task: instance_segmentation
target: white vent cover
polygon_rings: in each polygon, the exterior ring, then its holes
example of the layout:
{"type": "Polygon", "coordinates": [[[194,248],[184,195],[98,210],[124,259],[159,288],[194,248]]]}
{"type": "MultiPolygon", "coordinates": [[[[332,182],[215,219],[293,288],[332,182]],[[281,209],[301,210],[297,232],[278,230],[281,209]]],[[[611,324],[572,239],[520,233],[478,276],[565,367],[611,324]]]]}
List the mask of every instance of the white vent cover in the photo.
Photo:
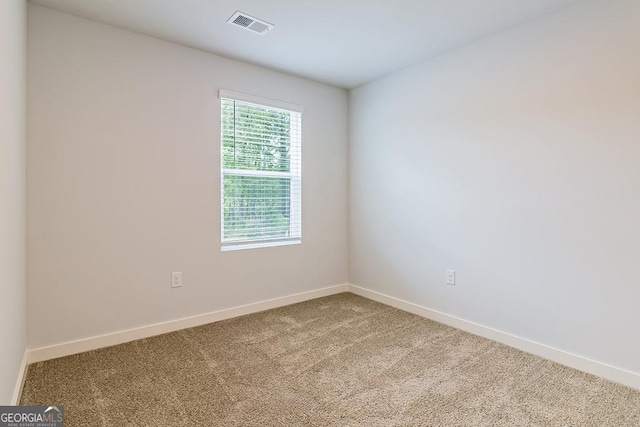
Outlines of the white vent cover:
{"type": "Polygon", "coordinates": [[[274,25],[267,22],[251,16],[245,13],[237,11],[226,21],[229,23],[259,34],[262,35],[274,28],[274,25]]]}

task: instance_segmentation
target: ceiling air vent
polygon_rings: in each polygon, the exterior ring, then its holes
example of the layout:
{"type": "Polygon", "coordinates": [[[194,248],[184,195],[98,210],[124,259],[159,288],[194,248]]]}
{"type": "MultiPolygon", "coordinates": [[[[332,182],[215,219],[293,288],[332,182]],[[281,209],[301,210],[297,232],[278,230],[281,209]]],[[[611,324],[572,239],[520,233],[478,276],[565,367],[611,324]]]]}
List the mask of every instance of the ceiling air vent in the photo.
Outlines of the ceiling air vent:
{"type": "Polygon", "coordinates": [[[262,35],[274,28],[274,25],[262,20],[256,18],[242,12],[237,11],[226,21],[232,24],[262,35]]]}

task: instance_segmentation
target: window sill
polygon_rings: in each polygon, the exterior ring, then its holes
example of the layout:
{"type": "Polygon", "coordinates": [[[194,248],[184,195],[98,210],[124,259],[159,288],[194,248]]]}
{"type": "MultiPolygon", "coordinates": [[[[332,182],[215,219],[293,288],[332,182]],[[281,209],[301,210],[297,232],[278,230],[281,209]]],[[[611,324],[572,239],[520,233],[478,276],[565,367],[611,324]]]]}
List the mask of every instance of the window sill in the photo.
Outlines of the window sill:
{"type": "Polygon", "coordinates": [[[223,244],[221,247],[221,251],[225,252],[228,251],[232,251],[250,249],[255,249],[259,248],[272,247],[294,245],[301,244],[301,239],[294,239],[296,240],[273,241],[254,242],[244,243],[239,243],[223,244]]]}

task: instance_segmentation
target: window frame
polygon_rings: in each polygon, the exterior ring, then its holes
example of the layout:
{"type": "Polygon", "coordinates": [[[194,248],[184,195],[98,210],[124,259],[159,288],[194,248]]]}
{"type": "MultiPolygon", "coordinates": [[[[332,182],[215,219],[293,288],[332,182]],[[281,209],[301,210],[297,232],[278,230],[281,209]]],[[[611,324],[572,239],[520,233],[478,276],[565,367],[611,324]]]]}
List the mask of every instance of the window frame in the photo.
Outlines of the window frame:
{"type": "Polygon", "coordinates": [[[219,93],[220,119],[220,206],[221,217],[220,221],[221,231],[221,250],[226,251],[301,244],[302,240],[302,119],[303,107],[296,104],[220,89],[219,93]],[[298,115],[298,127],[290,126],[290,157],[299,160],[290,162],[290,168],[289,172],[273,171],[262,171],[224,168],[223,111],[222,107],[224,99],[252,104],[264,107],[281,110],[298,115]],[[249,240],[224,240],[225,231],[224,198],[224,177],[232,175],[271,178],[285,178],[290,180],[289,206],[290,214],[290,233],[293,237],[281,238],[265,238],[249,240]],[[298,221],[297,227],[294,218],[298,221]]]}

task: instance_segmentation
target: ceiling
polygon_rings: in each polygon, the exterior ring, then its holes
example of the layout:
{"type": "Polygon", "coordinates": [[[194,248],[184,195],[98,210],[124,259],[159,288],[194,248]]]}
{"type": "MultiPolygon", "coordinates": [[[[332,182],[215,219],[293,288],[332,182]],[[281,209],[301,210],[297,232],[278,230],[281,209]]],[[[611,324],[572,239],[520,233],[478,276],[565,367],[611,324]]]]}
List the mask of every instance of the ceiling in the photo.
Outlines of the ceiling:
{"type": "Polygon", "coordinates": [[[241,60],[346,88],[352,88],[470,42],[552,12],[579,0],[283,0],[29,0],[34,3],[104,23],[171,41],[220,55],[241,60]],[[276,25],[275,29],[262,36],[226,23],[236,9],[276,25]]]}

